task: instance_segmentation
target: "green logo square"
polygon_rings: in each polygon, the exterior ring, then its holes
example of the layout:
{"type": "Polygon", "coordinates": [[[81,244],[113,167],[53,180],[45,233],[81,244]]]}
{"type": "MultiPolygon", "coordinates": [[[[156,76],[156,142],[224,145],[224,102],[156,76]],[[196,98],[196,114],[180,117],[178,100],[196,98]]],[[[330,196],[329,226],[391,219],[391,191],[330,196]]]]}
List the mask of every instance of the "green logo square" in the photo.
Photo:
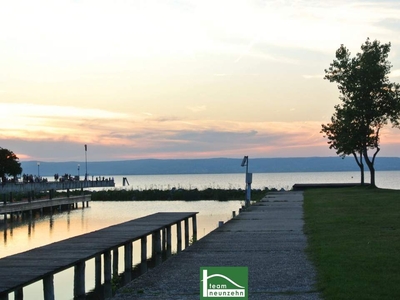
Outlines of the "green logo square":
{"type": "Polygon", "coordinates": [[[217,299],[221,300],[226,299],[241,299],[248,300],[248,267],[200,267],[200,299],[208,300],[213,299],[217,299]]]}

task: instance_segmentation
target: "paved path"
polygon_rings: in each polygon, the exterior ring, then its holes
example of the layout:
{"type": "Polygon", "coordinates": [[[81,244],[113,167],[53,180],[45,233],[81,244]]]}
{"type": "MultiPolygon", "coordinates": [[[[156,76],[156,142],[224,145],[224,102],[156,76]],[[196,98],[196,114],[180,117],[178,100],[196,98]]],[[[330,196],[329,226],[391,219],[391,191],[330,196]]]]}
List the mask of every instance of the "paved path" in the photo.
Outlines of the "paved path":
{"type": "Polygon", "coordinates": [[[200,299],[200,267],[209,266],[247,266],[249,271],[249,299],[253,300],[280,299],[320,299],[315,287],[315,270],[305,255],[306,237],[303,232],[303,192],[278,192],[268,194],[260,203],[253,205],[247,210],[203,238],[181,253],[170,258],[158,267],[151,270],[119,290],[114,299],[122,300],[126,299],[183,300],[200,299]]]}

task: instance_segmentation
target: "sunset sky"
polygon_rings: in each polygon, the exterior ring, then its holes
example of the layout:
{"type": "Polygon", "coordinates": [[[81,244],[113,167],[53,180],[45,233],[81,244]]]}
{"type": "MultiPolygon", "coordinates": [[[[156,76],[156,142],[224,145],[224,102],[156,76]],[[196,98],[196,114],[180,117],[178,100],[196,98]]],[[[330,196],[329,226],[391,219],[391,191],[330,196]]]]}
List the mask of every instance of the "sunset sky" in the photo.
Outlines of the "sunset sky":
{"type": "MultiPolygon", "coordinates": [[[[88,145],[88,158],[93,161],[151,158],[164,159],[168,158],[251,157],[280,157],[335,156],[320,132],[321,124],[329,122],[339,95],[336,85],[323,79],[325,70],[334,59],[335,51],[343,44],[355,55],[367,38],[393,44],[389,58],[393,66],[390,79],[400,83],[400,1],[261,1],[177,0],[173,1],[83,0],[52,0],[18,1],[0,0],[0,146],[14,151],[22,161],[84,161],[84,144],[88,145]]],[[[400,130],[388,127],[382,131],[382,149],[379,156],[400,156],[400,130]]]]}

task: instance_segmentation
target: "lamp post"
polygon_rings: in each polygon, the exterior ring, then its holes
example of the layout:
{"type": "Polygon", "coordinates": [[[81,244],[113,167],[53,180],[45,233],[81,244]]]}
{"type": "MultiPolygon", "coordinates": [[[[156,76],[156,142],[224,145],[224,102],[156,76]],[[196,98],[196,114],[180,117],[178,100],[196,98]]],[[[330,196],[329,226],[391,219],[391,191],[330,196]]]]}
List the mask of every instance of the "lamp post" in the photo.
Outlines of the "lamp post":
{"type": "Polygon", "coordinates": [[[86,170],[85,171],[85,181],[87,181],[87,175],[88,177],[87,168],[87,146],[86,144],[84,145],[85,149],[85,166],[86,170]]]}
{"type": "Polygon", "coordinates": [[[38,179],[40,176],[40,162],[37,162],[38,172],[38,179]]]}
{"type": "Polygon", "coordinates": [[[77,165],[78,175],[78,181],[80,181],[80,164],[77,165]]]}
{"type": "Polygon", "coordinates": [[[246,166],[246,175],[245,179],[246,185],[246,201],[245,203],[246,207],[250,205],[251,195],[251,189],[252,177],[252,173],[249,173],[248,171],[248,167],[249,161],[248,156],[244,156],[243,161],[242,159],[241,167],[246,166]]]}

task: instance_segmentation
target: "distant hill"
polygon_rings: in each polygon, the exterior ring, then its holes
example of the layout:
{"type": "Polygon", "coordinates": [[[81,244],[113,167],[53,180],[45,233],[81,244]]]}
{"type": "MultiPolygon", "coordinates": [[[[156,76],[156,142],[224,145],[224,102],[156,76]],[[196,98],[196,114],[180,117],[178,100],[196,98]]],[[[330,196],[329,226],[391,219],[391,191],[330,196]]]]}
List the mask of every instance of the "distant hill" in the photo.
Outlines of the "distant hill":
{"type": "MultiPolygon", "coordinates": [[[[235,173],[241,173],[245,172],[245,168],[240,166],[242,159],[226,158],[213,158],[211,159],[168,159],[164,160],[154,159],[127,160],[123,161],[88,162],[88,172],[89,176],[132,175],[178,174],[212,174],[235,173]]],[[[344,159],[337,157],[317,157],[295,158],[253,158],[249,157],[249,172],[256,173],[299,172],[327,172],[350,171],[358,171],[359,169],[352,157],[348,157],[344,159]]],[[[78,164],[80,164],[80,175],[84,177],[85,171],[85,162],[80,162],[72,161],[70,162],[40,162],[39,170],[41,176],[51,176],[57,173],[61,175],[65,174],[78,175],[78,164]]],[[[377,171],[400,170],[400,158],[390,157],[377,157],[375,165],[377,171]]],[[[36,175],[38,171],[37,161],[21,161],[23,173],[36,175]]],[[[366,171],[369,169],[365,166],[366,171]]]]}

